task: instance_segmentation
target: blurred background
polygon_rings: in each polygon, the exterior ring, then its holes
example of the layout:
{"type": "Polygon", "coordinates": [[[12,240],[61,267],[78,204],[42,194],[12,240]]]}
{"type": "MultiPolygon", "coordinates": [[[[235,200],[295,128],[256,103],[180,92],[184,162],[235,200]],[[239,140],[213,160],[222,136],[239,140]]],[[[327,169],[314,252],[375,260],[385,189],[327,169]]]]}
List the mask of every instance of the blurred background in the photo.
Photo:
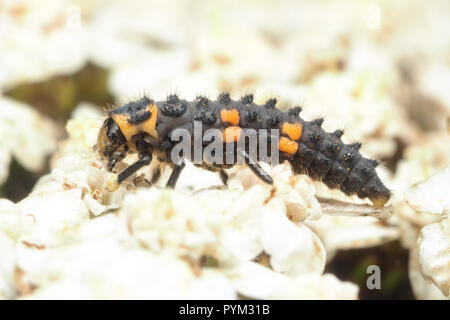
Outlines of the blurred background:
{"type": "MultiPolygon", "coordinates": [[[[42,1],[0,0],[0,151],[0,197],[18,201],[27,196],[37,179],[49,170],[49,159],[65,135],[64,124],[77,107],[119,104],[145,94],[161,100],[170,92],[176,92],[188,99],[204,93],[214,98],[221,90],[229,90],[235,98],[254,91],[259,102],[274,95],[280,98],[282,109],[299,103],[304,105],[303,117],[308,119],[324,115],[326,129],[346,128],[346,141],[360,140],[366,145],[362,152],[383,161],[383,174],[393,187],[400,190],[418,180],[440,170],[449,164],[450,148],[442,137],[448,137],[450,108],[450,1],[422,1],[418,0],[378,1],[361,0],[335,1],[262,0],[218,1],[196,0],[164,1],[116,0],[42,1]]],[[[341,279],[359,283],[361,298],[413,298],[407,271],[408,253],[397,241],[379,247],[338,252],[326,269],[341,279]],[[365,289],[366,267],[378,263],[386,274],[380,291],[365,289]]]]}

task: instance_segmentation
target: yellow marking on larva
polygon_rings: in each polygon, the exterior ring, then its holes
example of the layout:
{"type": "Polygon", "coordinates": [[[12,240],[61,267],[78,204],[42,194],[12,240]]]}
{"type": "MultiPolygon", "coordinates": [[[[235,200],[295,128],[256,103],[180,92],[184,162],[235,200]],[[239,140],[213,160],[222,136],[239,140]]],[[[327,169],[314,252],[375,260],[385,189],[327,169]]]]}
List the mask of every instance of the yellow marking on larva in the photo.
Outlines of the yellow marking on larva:
{"type": "Polygon", "coordinates": [[[371,200],[375,207],[376,208],[380,209],[388,202],[389,198],[382,196],[378,196],[380,197],[369,197],[370,201],[371,200]]]}
{"type": "Polygon", "coordinates": [[[239,113],[237,109],[228,110],[224,109],[220,111],[220,113],[222,122],[226,122],[230,123],[234,125],[238,125],[239,123],[239,113]]]}
{"type": "Polygon", "coordinates": [[[289,139],[285,137],[280,137],[279,144],[279,150],[290,154],[294,154],[296,153],[298,149],[298,145],[296,142],[289,139]]]}
{"type": "Polygon", "coordinates": [[[135,125],[128,122],[129,115],[127,114],[112,114],[111,116],[112,118],[116,123],[125,137],[128,142],[131,138],[131,137],[138,133],[139,133],[139,127],[135,125]]]}
{"type": "Polygon", "coordinates": [[[158,113],[158,109],[156,105],[152,104],[147,106],[146,110],[151,112],[151,117],[144,122],[143,122],[142,126],[143,130],[156,139],[158,139],[158,134],[156,130],[156,125],[158,113]]]}
{"type": "Polygon", "coordinates": [[[139,112],[145,112],[147,111],[152,112],[150,118],[138,124],[133,124],[128,122],[129,116],[128,114],[112,114],[111,116],[118,126],[124,135],[127,141],[129,141],[136,134],[141,132],[145,132],[157,139],[158,135],[156,129],[156,123],[158,114],[158,110],[156,104],[150,104],[145,109],[139,112]]]}
{"type": "Polygon", "coordinates": [[[282,133],[287,135],[291,140],[299,140],[301,136],[302,132],[302,125],[299,123],[293,123],[295,124],[285,122],[282,126],[282,133]]]}
{"type": "Polygon", "coordinates": [[[236,126],[231,126],[233,127],[227,127],[223,132],[223,140],[225,143],[236,142],[239,140],[242,130],[240,127],[236,126]]]}

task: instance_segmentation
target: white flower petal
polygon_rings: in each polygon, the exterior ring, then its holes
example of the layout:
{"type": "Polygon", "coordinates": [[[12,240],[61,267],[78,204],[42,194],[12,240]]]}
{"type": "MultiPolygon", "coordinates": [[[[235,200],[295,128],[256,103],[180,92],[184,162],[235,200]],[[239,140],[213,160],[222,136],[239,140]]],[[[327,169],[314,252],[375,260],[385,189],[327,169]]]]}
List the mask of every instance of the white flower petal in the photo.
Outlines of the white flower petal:
{"type": "Polygon", "coordinates": [[[418,243],[418,255],[422,272],[425,278],[431,279],[436,286],[440,289],[445,296],[450,296],[450,224],[448,219],[444,219],[440,222],[431,224],[422,228],[420,232],[418,243]]]}
{"type": "Polygon", "coordinates": [[[15,286],[14,281],[14,272],[16,265],[16,256],[14,243],[11,239],[1,232],[0,233],[0,250],[1,254],[0,265],[0,299],[9,299],[13,298],[16,294],[15,286]]]}
{"type": "Polygon", "coordinates": [[[408,268],[409,266],[409,277],[415,297],[422,300],[441,300],[445,299],[445,297],[438,287],[432,282],[425,279],[420,269],[419,258],[417,252],[417,248],[416,246],[410,250],[408,268]]]}
{"type": "Polygon", "coordinates": [[[445,170],[429,178],[429,179],[414,186],[405,193],[405,198],[410,207],[417,211],[435,215],[450,214],[450,198],[448,190],[450,190],[450,167],[445,170]]]}
{"type": "Polygon", "coordinates": [[[283,211],[278,208],[282,206],[281,200],[276,201],[274,200],[269,203],[273,208],[264,208],[260,214],[264,216],[261,227],[261,239],[264,250],[271,257],[270,261],[271,265],[275,271],[284,273],[290,276],[294,276],[304,273],[313,272],[322,273],[324,269],[326,260],[326,253],[321,241],[306,225],[302,224],[295,225],[288,219],[283,211]]]}
{"type": "Polygon", "coordinates": [[[384,225],[377,219],[372,217],[359,217],[333,216],[323,215],[321,219],[314,221],[308,221],[306,224],[312,228],[319,236],[322,240],[328,252],[333,252],[339,249],[361,248],[379,245],[389,241],[393,241],[399,237],[399,233],[397,228],[384,225]]]}
{"type": "Polygon", "coordinates": [[[233,284],[237,292],[247,297],[255,299],[266,299],[278,288],[282,285],[290,281],[288,277],[274,271],[255,262],[242,262],[225,271],[227,275],[233,284]]]}
{"type": "Polygon", "coordinates": [[[1,154],[0,159],[0,184],[3,183],[7,176],[7,171],[12,154],[16,160],[28,170],[35,171],[42,169],[47,155],[56,148],[56,143],[57,133],[55,124],[28,106],[12,99],[6,98],[0,96],[0,136],[2,136],[2,141],[0,145],[1,154]]]}
{"type": "Polygon", "coordinates": [[[322,275],[314,273],[299,276],[293,279],[281,286],[271,294],[270,298],[275,299],[312,299],[316,300],[319,299],[332,300],[336,299],[343,300],[354,300],[358,299],[358,294],[359,290],[358,286],[352,283],[340,281],[333,274],[326,274],[322,275]]]}
{"type": "Polygon", "coordinates": [[[26,198],[18,204],[22,212],[22,215],[33,217],[36,223],[32,233],[27,240],[36,245],[51,245],[56,241],[56,237],[60,236],[59,232],[63,232],[65,229],[69,229],[89,219],[89,212],[85,204],[81,198],[82,194],[81,189],[72,189],[49,194],[42,194],[36,195],[26,198]]]}

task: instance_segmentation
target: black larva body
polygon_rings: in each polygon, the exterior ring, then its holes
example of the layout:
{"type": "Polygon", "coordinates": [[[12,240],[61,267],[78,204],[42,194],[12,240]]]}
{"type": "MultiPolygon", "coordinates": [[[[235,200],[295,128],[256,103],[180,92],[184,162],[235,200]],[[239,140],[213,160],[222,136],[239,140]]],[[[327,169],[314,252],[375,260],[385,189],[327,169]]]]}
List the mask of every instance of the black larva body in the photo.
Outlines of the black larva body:
{"type": "MultiPolygon", "coordinates": [[[[112,163],[110,170],[117,161],[124,158],[129,149],[143,154],[156,153],[161,160],[170,162],[168,154],[177,142],[170,139],[174,129],[183,128],[193,134],[194,121],[201,121],[203,131],[213,128],[222,131],[229,127],[243,129],[279,129],[282,136],[286,136],[282,129],[285,124],[300,124],[300,139],[289,141],[297,150],[286,152],[280,151],[280,161],[287,160],[291,163],[294,173],[307,175],[313,179],[321,181],[332,189],[338,189],[349,195],[356,195],[361,198],[370,198],[377,207],[383,206],[391,196],[390,191],[383,185],[376,172],[377,161],[365,158],[359,153],[360,143],[344,144],[341,139],[343,132],[339,130],[329,133],[321,127],[323,119],[305,121],[299,115],[301,108],[295,107],[285,112],[276,108],[276,99],[270,99],[263,105],[258,105],[253,102],[253,95],[247,95],[238,100],[232,100],[228,94],[223,93],[214,102],[202,96],[193,101],[183,100],[172,94],[164,101],[156,102],[146,97],[109,111],[107,119],[99,135],[99,152],[112,163]],[[153,134],[149,135],[141,128],[150,127],[152,118],[154,122],[153,134]],[[233,117],[224,118],[221,110],[234,111],[233,117]],[[119,121],[117,115],[124,115],[126,123],[119,121]],[[150,105],[154,105],[153,113],[157,113],[153,119],[150,105]],[[223,119],[228,119],[238,122],[232,123],[223,119]],[[123,135],[117,139],[117,131],[123,135]],[[121,148],[124,143],[127,147],[121,148]],[[129,140],[133,140],[131,145],[129,140]]],[[[225,168],[230,166],[205,164],[203,167],[210,170],[225,168]]],[[[260,176],[259,168],[251,168],[260,176]]]]}

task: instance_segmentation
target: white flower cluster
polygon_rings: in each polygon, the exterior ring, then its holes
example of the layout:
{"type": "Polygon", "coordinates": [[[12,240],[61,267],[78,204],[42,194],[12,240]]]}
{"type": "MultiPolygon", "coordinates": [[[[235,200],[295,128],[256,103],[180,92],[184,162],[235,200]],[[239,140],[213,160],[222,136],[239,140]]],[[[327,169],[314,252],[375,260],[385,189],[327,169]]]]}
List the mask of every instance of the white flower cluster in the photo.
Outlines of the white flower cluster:
{"type": "MultiPolygon", "coordinates": [[[[219,88],[232,88],[233,96],[256,88],[259,104],[267,94],[276,93],[291,105],[301,98],[307,102],[303,115],[308,120],[324,114],[326,131],[346,126],[345,142],[362,139],[365,146],[362,154],[376,158],[395,158],[406,147],[393,174],[383,167],[377,171],[393,192],[393,217],[366,209],[357,198],[353,206],[317,201],[322,197],[346,200],[350,199],[303,176],[293,177],[285,164],[268,169],[276,182],[273,188],[262,184],[245,167],[232,169],[228,189],[213,187],[222,184],[217,176],[188,164],[175,191],[161,189],[171,170],[163,170],[161,185],[148,187],[153,168],[145,168],[112,194],[104,189],[109,176],[93,150],[102,116],[87,105],[78,106],[66,127],[69,137],[60,143],[51,161],[51,172],[40,179],[29,196],[17,204],[0,199],[0,298],[308,298],[355,299],[359,288],[324,272],[325,265],[338,250],[374,246],[399,238],[410,253],[410,277],[416,298],[449,298],[449,173],[438,171],[450,164],[450,143],[446,127],[450,113],[448,89],[449,70],[448,63],[449,34],[448,1],[434,1],[432,6],[418,1],[398,2],[374,2],[380,16],[373,16],[364,1],[320,2],[277,1],[240,2],[238,8],[227,1],[69,1],[0,0],[0,89],[77,71],[89,60],[110,70],[109,90],[120,100],[149,91],[157,100],[176,87],[189,99],[200,93],[214,95],[219,88]],[[418,125],[431,126],[431,134],[419,130],[418,125]]],[[[30,171],[42,169],[46,156],[56,150],[57,126],[27,106],[0,96],[0,185],[6,180],[12,156],[30,171]]]]}
{"type": "Polygon", "coordinates": [[[393,201],[394,212],[393,223],[399,227],[401,241],[404,247],[410,250],[409,257],[409,276],[415,296],[420,299],[449,299],[450,273],[450,257],[449,253],[450,239],[448,220],[450,209],[450,199],[448,192],[450,185],[450,169],[438,170],[449,165],[450,153],[450,141],[449,136],[438,132],[430,136],[421,144],[415,145],[407,149],[405,158],[400,162],[395,179],[391,183],[397,193],[393,201]]]}
{"type": "Polygon", "coordinates": [[[424,299],[440,299],[445,297],[450,298],[450,199],[448,192],[450,185],[450,167],[445,170],[416,185],[409,189],[405,195],[405,199],[410,209],[407,222],[403,226],[407,231],[407,235],[411,243],[410,264],[410,275],[414,291],[417,296],[424,299]]]}
{"type": "Polygon", "coordinates": [[[15,100],[0,96],[0,186],[4,183],[8,176],[10,163],[13,156],[22,166],[31,171],[36,171],[41,170],[44,166],[46,158],[56,148],[57,132],[55,124],[28,106],[15,100]]]}
{"type": "Polygon", "coordinates": [[[80,8],[65,1],[48,1],[38,2],[30,0],[1,0],[0,5],[1,9],[0,14],[0,50],[2,57],[0,61],[0,86],[7,86],[44,79],[57,74],[74,72],[85,64],[87,57],[88,40],[85,36],[85,32],[81,24],[81,15],[80,8]]]}

